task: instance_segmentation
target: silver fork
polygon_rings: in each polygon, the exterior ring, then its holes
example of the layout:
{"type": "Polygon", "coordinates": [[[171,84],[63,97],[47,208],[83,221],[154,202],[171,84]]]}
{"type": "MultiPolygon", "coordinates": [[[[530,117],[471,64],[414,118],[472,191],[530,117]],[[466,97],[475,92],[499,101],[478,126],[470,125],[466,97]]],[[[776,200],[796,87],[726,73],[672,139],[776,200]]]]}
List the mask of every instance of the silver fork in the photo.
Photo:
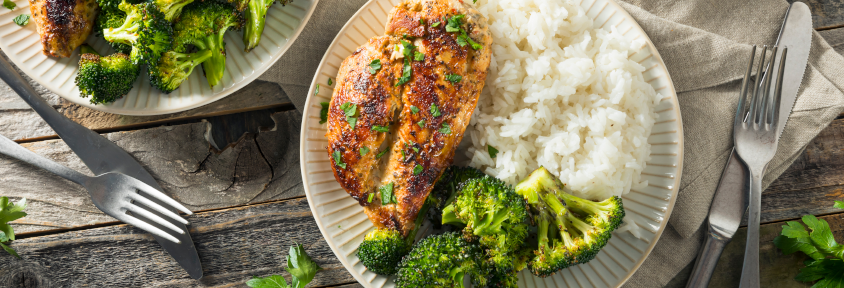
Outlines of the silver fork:
{"type": "Polygon", "coordinates": [[[783,48],[778,75],[771,75],[777,49],[776,45],[773,49],[765,75],[769,75],[760,87],[762,71],[766,64],[765,60],[768,47],[764,46],[755,81],[750,93],[748,86],[757,46],[753,46],[750,62],[742,84],[734,126],[734,139],[736,150],[740,159],[747,165],[751,175],[748,220],[747,240],[744,261],[740,283],[740,287],[744,288],[759,287],[759,238],[762,180],[767,165],[776,153],[778,141],[777,128],[780,107],[784,65],[786,61],[787,48],[783,48]],[[771,79],[777,76],[774,93],[771,95],[771,79]],[[752,94],[749,106],[746,102],[747,94],[752,94]]]}
{"type": "Polygon", "coordinates": [[[162,217],[170,218],[186,225],[189,222],[169,209],[152,201],[148,197],[154,198],[165,204],[173,207],[190,215],[191,211],[165,194],[137,179],[120,173],[107,173],[94,177],[87,176],[34,153],[0,134],[0,154],[4,154],[48,171],[85,187],[88,191],[95,206],[107,214],[121,221],[137,227],[150,233],[177,243],[181,242],[170,233],[184,234],[186,232],[162,217]],[[169,233],[156,226],[168,229],[169,233]]]}

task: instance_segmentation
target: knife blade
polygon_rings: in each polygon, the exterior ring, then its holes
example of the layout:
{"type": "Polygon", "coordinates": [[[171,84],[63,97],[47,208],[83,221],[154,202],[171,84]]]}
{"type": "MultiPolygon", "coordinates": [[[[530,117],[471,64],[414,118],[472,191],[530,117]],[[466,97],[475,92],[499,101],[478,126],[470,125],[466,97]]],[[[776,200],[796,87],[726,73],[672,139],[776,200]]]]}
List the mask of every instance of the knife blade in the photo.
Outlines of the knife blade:
{"type": "MultiPolygon", "coordinates": [[[[95,132],[67,118],[58,112],[41,97],[14,69],[6,59],[0,56],[0,78],[4,81],[45,120],[70,148],[96,176],[109,172],[119,172],[137,179],[159,190],[164,191],[150,174],[131,156],[124,150],[112,142],[95,132]]],[[[166,239],[154,236],[157,241],[188,273],[194,279],[200,279],[203,275],[201,264],[194,244],[189,233],[173,235],[182,243],[175,243],[166,239]]],[[[189,232],[184,224],[171,220],[172,224],[189,232]]],[[[149,199],[165,207],[170,207],[153,198],[149,199]]],[[[169,229],[155,223],[148,223],[162,229],[169,229]]]]}
{"type": "MultiPolygon", "coordinates": [[[[707,287],[710,279],[724,246],[730,241],[739,227],[749,203],[749,172],[733,150],[728,159],[716,190],[709,212],[706,239],[695,264],[692,274],[687,283],[687,287],[707,287]]],[[[808,6],[801,2],[793,2],[788,9],[776,42],[777,47],[788,47],[788,57],[785,64],[785,70],[782,93],[779,121],[785,125],[778,125],[777,133],[778,137],[782,134],[795,103],[807,64],[811,46],[812,26],[811,12],[808,6]]],[[[783,49],[778,49],[772,75],[778,75],[779,61],[783,49]]]]}

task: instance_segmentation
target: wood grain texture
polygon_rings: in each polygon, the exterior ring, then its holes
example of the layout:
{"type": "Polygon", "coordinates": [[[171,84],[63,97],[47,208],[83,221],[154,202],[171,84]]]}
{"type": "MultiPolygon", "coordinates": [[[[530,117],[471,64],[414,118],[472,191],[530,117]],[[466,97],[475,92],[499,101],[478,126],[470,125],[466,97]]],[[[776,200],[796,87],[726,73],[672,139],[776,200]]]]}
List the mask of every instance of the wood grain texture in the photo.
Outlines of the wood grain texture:
{"type": "MultiPolygon", "coordinates": [[[[809,6],[812,12],[813,27],[820,30],[840,27],[844,26],[844,4],[839,0],[799,0],[799,2],[803,2],[809,6]]],[[[795,2],[795,0],[788,0],[789,3],[795,2]]]]}
{"type": "Polygon", "coordinates": [[[840,54],[844,54],[844,28],[839,28],[835,29],[820,31],[819,30],[819,34],[826,40],[828,44],[834,48],[836,52],[840,54]]]}
{"type": "Polygon", "coordinates": [[[309,286],[330,286],[355,282],[337,259],[321,235],[304,197],[295,199],[199,213],[189,217],[191,233],[203,264],[204,278],[198,281],[192,280],[170,256],[162,250],[150,235],[128,225],[120,225],[23,239],[13,242],[12,246],[19,252],[23,259],[19,260],[4,253],[0,254],[0,287],[217,287],[245,287],[244,282],[255,276],[282,275],[289,280],[289,275],[283,268],[286,263],[285,257],[294,241],[304,245],[308,254],[323,268],[309,286]]]}
{"type": "MultiPolygon", "coordinates": [[[[206,138],[211,128],[209,122],[204,122],[104,134],[107,138],[130,153],[155,177],[168,194],[194,211],[207,209],[220,208],[304,195],[299,164],[299,130],[301,115],[298,111],[292,110],[271,115],[276,127],[263,132],[245,134],[237,141],[220,151],[211,147],[206,138]]],[[[32,232],[60,228],[66,228],[110,222],[115,220],[94,207],[87,193],[82,187],[21,162],[0,155],[0,194],[15,199],[26,197],[29,201],[28,216],[13,222],[17,232],[32,232]]],[[[38,154],[81,172],[91,174],[84,165],[61,140],[47,140],[22,145],[38,154]]]]}

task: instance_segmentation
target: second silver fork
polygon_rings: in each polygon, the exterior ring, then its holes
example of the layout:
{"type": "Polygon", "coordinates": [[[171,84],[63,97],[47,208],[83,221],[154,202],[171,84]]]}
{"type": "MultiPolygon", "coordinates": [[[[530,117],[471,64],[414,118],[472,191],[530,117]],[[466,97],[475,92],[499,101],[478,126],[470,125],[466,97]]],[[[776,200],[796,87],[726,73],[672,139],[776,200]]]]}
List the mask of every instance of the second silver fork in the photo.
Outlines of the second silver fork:
{"type": "Polygon", "coordinates": [[[766,77],[764,83],[760,83],[763,68],[766,64],[766,56],[768,47],[764,46],[760,63],[752,89],[748,87],[755,57],[756,46],[754,46],[741,89],[734,125],[734,140],[737,154],[749,169],[751,175],[748,220],[748,227],[746,248],[740,283],[741,288],[754,288],[760,286],[759,269],[759,237],[762,184],[764,173],[767,165],[776,153],[778,143],[777,126],[783,124],[778,121],[782,91],[783,71],[785,65],[787,48],[783,48],[780,64],[777,75],[771,75],[776,54],[777,47],[773,48],[765,73],[766,77]],[[773,95],[771,92],[771,79],[777,76],[773,95]],[[748,94],[752,95],[750,102],[746,103],[748,94]]]}

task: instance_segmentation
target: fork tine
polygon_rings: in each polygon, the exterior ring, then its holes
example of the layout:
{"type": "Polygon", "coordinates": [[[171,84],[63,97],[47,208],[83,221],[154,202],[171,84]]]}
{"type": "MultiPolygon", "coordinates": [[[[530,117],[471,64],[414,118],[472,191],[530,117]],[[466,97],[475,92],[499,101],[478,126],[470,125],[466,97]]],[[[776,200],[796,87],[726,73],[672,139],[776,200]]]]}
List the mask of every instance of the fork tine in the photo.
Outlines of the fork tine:
{"type": "Polygon", "coordinates": [[[778,72],[778,77],[775,85],[775,104],[773,110],[772,122],[771,126],[775,128],[777,127],[779,118],[781,103],[782,88],[784,75],[784,69],[786,61],[787,47],[784,47],[783,49],[779,67],[778,72]]]}
{"type": "Polygon", "coordinates": [[[171,210],[164,207],[138,194],[132,194],[130,197],[131,199],[144,205],[153,210],[158,212],[183,224],[187,225],[190,223],[171,210]]]}
{"type": "Polygon", "coordinates": [[[118,220],[134,226],[154,235],[164,238],[171,241],[175,243],[181,243],[181,241],[175,237],[156,227],[137,218],[130,215],[120,213],[118,220]]]}
{"type": "Polygon", "coordinates": [[[151,186],[141,181],[137,180],[131,184],[137,189],[147,194],[152,197],[161,201],[181,211],[186,213],[188,215],[194,214],[187,208],[167,195],[158,190],[151,186]]]}
{"type": "Polygon", "coordinates": [[[772,78],[776,75],[773,75],[773,67],[775,64],[778,47],[774,46],[772,50],[771,56],[768,62],[765,75],[768,75],[765,80],[763,86],[764,86],[763,93],[759,96],[763,99],[762,104],[760,107],[759,120],[758,119],[759,124],[765,126],[766,128],[770,127],[768,122],[770,113],[775,103],[770,103],[774,100],[769,98],[773,97],[770,94],[771,90],[772,78]]]}
{"type": "Polygon", "coordinates": [[[748,117],[748,123],[755,123],[756,119],[756,115],[759,109],[758,106],[758,99],[757,95],[759,94],[760,86],[761,79],[763,74],[762,73],[764,66],[768,47],[766,44],[763,48],[759,66],[757,70],[756,78],[753,87],[753,91],[751,94],[750,107],[748,117]]]}
{"type": "Polygon", "coordinates": [[[161,217],[150,212],[136,205],[132,204],[127,204],[125,207],[126,209],[134,214],[137,214],[149,220],[172,230],[180,234],[184,234],[184,231],[182,229],[161,217]]]}
{"type": "Polygon", "coordinates": [[[743,80],[739,96],[737,108],[734,123],[734,127],[744,120],[744,118],[747,113],[747,105],[745,104],[747,97],[748,88],[749,84],[755,56],[757,46],[753,45],[751,52],[751,56],[746,73],[743,80]]]}

